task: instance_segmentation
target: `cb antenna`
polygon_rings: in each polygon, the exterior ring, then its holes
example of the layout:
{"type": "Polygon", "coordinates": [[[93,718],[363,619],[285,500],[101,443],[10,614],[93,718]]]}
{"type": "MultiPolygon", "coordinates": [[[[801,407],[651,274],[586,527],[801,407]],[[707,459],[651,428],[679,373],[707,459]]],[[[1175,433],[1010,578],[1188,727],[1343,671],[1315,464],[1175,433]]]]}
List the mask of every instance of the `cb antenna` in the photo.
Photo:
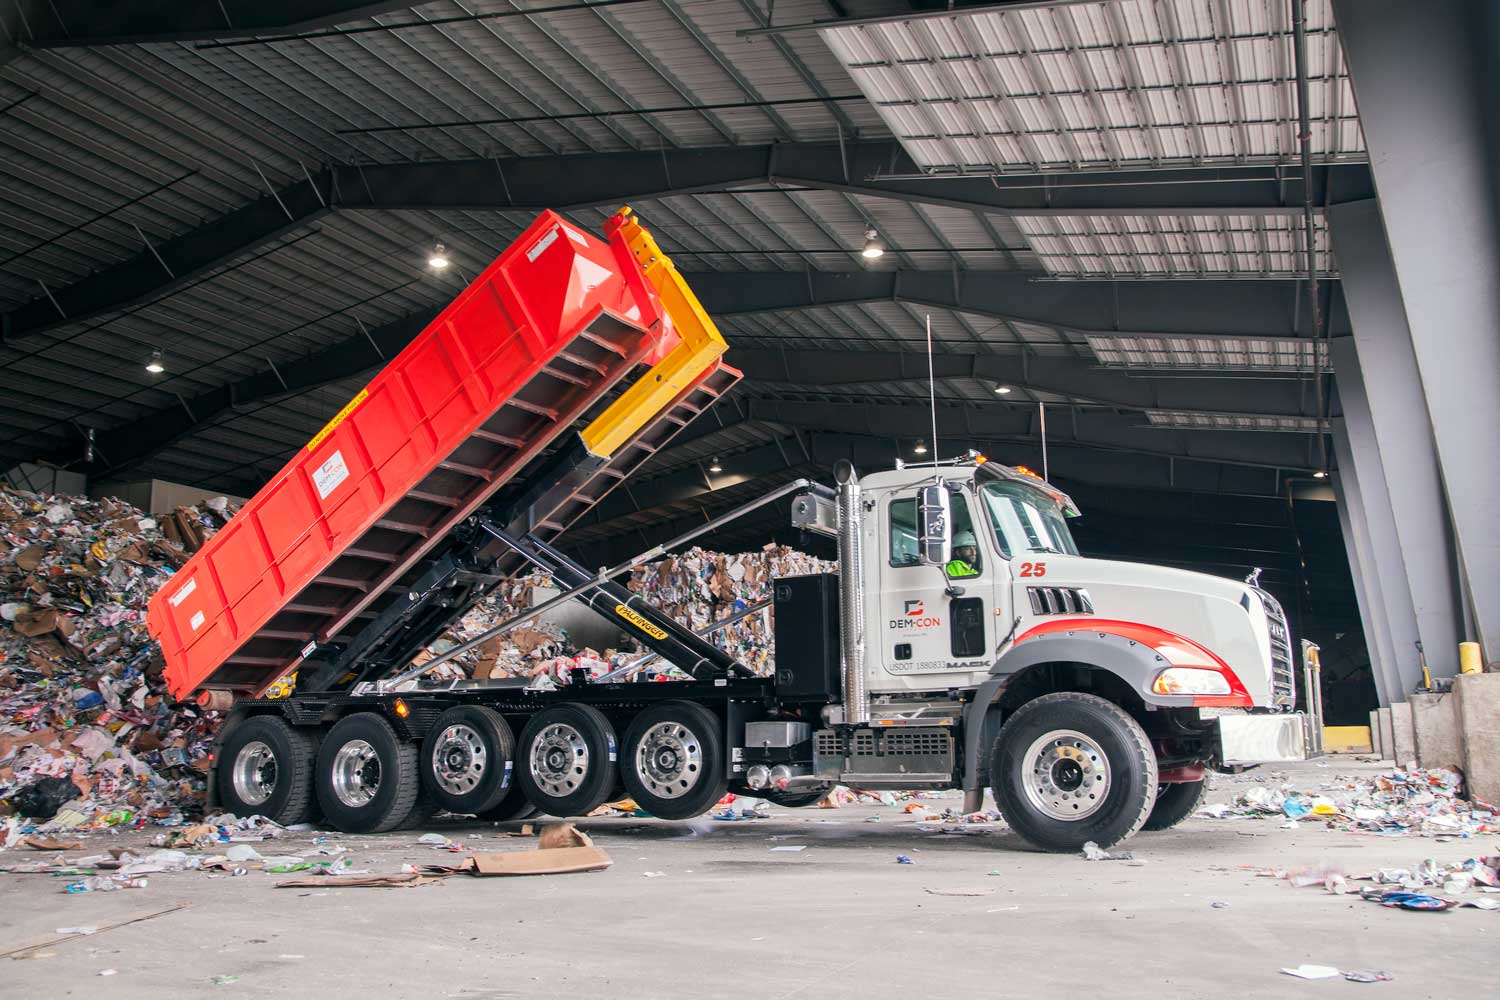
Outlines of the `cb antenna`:
{"type": "Polygon", "coordinates": [[[940,455],[938,448],[935,391],[935,385],[931,321],[930,313],[925,316],[926,326],[926,342],[929,378],[932,446],[932,454],[934,465],[938,462],[940,455]]]}

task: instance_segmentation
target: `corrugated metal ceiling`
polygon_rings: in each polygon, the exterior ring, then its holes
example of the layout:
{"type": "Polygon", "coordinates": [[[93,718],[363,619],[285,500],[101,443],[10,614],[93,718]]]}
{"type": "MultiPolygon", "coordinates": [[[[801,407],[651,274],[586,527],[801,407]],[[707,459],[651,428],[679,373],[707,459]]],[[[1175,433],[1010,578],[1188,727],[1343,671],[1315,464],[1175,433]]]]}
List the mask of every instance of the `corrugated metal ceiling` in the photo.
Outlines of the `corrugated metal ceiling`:
{"type": "MultiPolygon", "coordinates": [[[[1118,0],[826,29],[821,34],[914,160],[925,169],[942,172],[1038,170],[1165,164],[1288,162],[1296,155],[1294,79],[1287,5],[1253,0],[1118,0]]],[[[1328,0],[1313,0],[1307,5],[1313,148],[1320,158],[1362,157],[1364,146],[1328,0]]]]}
{"type": "MultiPolygon", "coordinates": [[[[1007,169],[1289,157],[1284,30],[1272,3],[1126,0],[978,17],[962,32],[946,18],[880,28],[888,53],[847,70],[852,42],[825,43],[817,33],[747,39],[736,32],[766,24],[766,11],[751,0],[663,0],[610,8],[265,44],[157,43],[29,52],[0,66],[0,309],[10,309],[99,271],[307,177],[324,162],[363,163],[708,145],[883,135],[892,123],[922,164],[1007,169]],[[795,105],[368,132],[375,127],[787,99],[795,105]],[[877,102],[810,100],[876,90],[877,102]],[[993,133],[974,148],[973,114],[993,133]]],[[[181,406],[183,400],[401,317],[442,304],[530,222],[529,214],[495,211],[337,212],[245,253],[170,295],[0,347],[0,432],[32,458],[75,446],[79,427],[115,427],[181,406]],[[443,240],[458,266],[439,279],[422,266],[432,241],[443,240]],[[142,363],[160,348],[168,371],[152,377],[142,363]]],[[[684,270],[1045,270],[1059,276],[1290,273],[1298,268],[1289,217],[1015,216],[823,190],[777,189],[767,184],[635,203],[684,270]],[[873,224],[890,251],[874,263],[858,257],[865,226],[873,224]]],[[[943,310],[878,303],[727,317],[723,326],[737,344],[788,347],[912,347],[930,310],[936,340],[955,349],[1090,358],[1081,334],[943,310]]],[[[211,485],[271,471],[358,387],[352,379],[211,421],[137,469],[142,474],[211,485]]],[[[1362,150],[1326,0],[1314,0],[1312,44],[1319,151],[1356,157],[1362,150]]],[[[522,0],[441,1],[359,22],[363,26],[525,8],[522,0]]],[[[822,0],[778,0],[778,23],[829,16],[822,0]]],[[[955,399],[995,402],[988,386],[951,379],[941,390],[955,399]]],[[[597,230],[608,208],[577,213],[581,223],[597,230]]],[[[878,390],[892,398],[912,395],[911,385],[878,390]]]]}

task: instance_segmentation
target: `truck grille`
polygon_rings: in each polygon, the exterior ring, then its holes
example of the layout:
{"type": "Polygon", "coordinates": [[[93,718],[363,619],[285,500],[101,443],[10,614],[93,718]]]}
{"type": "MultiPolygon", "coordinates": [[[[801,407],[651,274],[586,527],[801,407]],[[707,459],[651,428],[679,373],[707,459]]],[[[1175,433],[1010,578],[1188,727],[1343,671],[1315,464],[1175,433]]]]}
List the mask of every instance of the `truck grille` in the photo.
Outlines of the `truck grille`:
{"type": "Polygon", "coordinates": [[[1256,588],[1256,592],[1261,599],[1265,609],[1270,637],[1270,658],[1272,666],[1272,689],[1273,703],[1277,706],[1293,707],[1296,701],[1295,662],[1293,656],[1290,634],[1285,613],[1277,600],[1266,591],[1256,588]]]}
{"type": "Polygon", "coordinates": [[[1077,614],[1094,614],[1094,609],[1091,599],[1087,591],[1081,588],[1057,587],[1028,587],[1028,595],[1032,610],[1034,615],[1077,614]]]}

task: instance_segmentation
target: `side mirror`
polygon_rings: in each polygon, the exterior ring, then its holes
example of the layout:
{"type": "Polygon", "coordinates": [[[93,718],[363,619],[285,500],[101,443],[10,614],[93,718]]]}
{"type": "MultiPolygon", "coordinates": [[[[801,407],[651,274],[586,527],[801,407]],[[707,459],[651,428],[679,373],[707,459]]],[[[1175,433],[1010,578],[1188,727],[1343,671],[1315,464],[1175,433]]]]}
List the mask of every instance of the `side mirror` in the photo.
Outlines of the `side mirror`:
{"type": "Polygon", "coordinates": [[[919,493],[917,507],[918,554],[921,564],[945,567],[951,559],[951,497],[945,486],[939,484],[922,487],[919,493]]]}

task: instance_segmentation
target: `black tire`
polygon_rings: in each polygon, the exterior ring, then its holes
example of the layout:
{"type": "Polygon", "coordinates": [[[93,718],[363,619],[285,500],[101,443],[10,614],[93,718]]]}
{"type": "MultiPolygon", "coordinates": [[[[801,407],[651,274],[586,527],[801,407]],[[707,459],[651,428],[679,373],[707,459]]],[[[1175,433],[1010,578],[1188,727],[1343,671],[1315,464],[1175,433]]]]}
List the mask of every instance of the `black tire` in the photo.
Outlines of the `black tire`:
{"type": "Polygon", "coordinates": [[[509,725],[500,714],[484,706],[462,705],[451,707],[440,715],[422,746],[420,764],[423,788],[436,807],[455,813],[480,814],[499,804],[510,788],[515,739],[509,725]]]}
{"type": "Polygon", "coordinates": [[[313,773],[319,739],[314,731],[294,728],[279,716],[253,716],[243,719],[233,726],[219,749],[215,771],[218,800],[224,810],[241,817],[260,814],[284,826],[308,821],[313,811],[313,773]],[[235,771],[243,764],[240,782],[235,781],[235,771]]]}
{"type": "Polygon", "coordinates": [[[792,808],[800,808],[814,805],[826,798],[835,785],[829,784],[810,788],[778,789],[768,789],[757,792],[752,790],[744,794],[751,797],[761,797],[778,806],[792,808]]]}
{"type": "Polygon", "coordinates": [[[1142,827],[1144,831],[1161,831],[1174,827],[1197,811],[1206,795],[1207,783],[1204,779],[1194,782],[1178,782],[1159,785],[1154,805],[1142,827]]]}
{"type": "Polygon", "coordinates": [[[528,801],[540,811],[559,817],[586,815],[608,799],[616,780],[617,742],[612,724],[598,710],[586,705],[562,704],[543,710],[529,721],[520,738],[515,771],[516,782],[528,801]]]}
{"type": "Polygon", "coordinates": [[[327,821],[345,833],[381,833],[399,828],[410,818],[420,793],[416,747],[399,739],[388,721],[373,712],[350,715],[336,723],[325,737],[318,755],[315,779],[317,799],[327,821]]]}
{"type": "Polygon", "coordinates": [[[632,721],[623,745],[620,773],[627,792],[643,810],[659,818],[673,820],[690,818],[706,812],[724,795],[728,785],[721,721],[708,709],[690,702],[672,700],[647,708],[632,721]]]}
{"type": "Polygon", "coordinates": [[[487,811],[477,814],[478,819],[495,822],[508,822],[524,820],[539,814],[535,805],[529,801],[517,782],[512,782],[511,786],[499,803],[487,811]]]}
{"type": "Polygon", "coordinates": [[[1027,702],[1004,722],[991,752],[991,781],[996,803],[1009,825],[1031,845],[1048,852],[1077,852],[1089,840],[1106,849],[1139,831],[1156,799],[1157,767],[1151,744],[1140,724],[1120,707],[1100,697],[1076,692],[1057,692],[1027,702]]]}

